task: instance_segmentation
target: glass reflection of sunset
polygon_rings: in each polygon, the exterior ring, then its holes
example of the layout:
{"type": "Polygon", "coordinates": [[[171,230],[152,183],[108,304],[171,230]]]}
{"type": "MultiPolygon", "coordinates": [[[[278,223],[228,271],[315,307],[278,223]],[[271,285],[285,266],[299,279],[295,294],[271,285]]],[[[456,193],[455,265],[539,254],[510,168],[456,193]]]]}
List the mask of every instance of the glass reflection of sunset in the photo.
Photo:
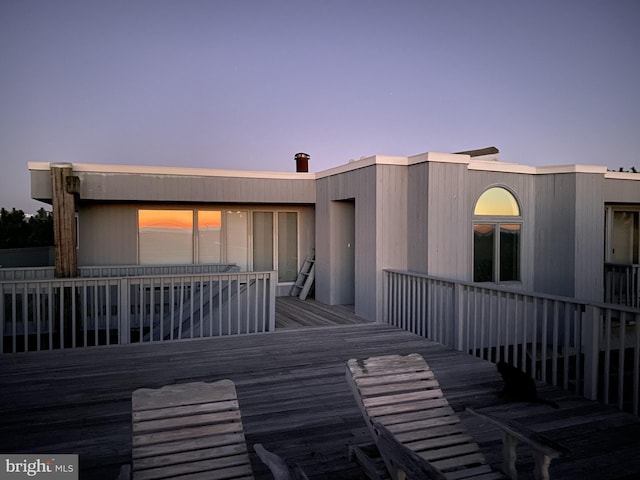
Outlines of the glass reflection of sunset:
{"type": "Polygon", "coordinates": [[[221,226],[221,211],[210,211],[198,210],[198,229],[219,229],[221,226]]]}
{"type": "Polygon", "coordinates": [[[189,210],[139,210],[139,215],[138,220],[139,224],[139,228],[152,228],[175,229],[193,229],[193,212],[189,210]]]}
{"type": "Polygon", "coordinates": [[[497,216],[520,216],[520,209],[513,195],[504,188],[495,187],[487,190],[481,195],[476,204],[474,215],[497,216]]]}

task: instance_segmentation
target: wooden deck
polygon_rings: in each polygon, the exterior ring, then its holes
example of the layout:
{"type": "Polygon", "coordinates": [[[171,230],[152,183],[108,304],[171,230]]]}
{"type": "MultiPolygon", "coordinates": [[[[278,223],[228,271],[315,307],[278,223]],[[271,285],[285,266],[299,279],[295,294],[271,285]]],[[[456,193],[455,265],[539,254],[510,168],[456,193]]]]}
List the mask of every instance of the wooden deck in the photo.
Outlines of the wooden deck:
{"type": "MultiPolygon", "coordinates": [[[[293,322],[308,326],[315,315],[333,323],[359,321],[348,308],[336,308],[288,299],[278,304],[278,312],[291,318],[277,325],[290,327],[271,333],[147,345],[130,345],[0,356],[0,451],[7,453],[79,453],[82,479],[115,479],[120,465],[131,461],[131,393],[138,388],[196,381],[214,381],[230,377],[236,384],[248,446],[259,442],[273,452],[299,463],[312,478],[359,478],[359,468],[347,459],[347,445],[371,440],[345,379],[346,360],[376,355],[419,352],[433,369],[452,407],[458,411],[491,464],[499,464],[501,447],[498,430],[463,411],[468,406],[519,421],[573,451],[571,457],[553,461],[550,471],[553,479],[640,479],[640,419],[548,387],[541,394],[561,404],[558,410],[542,405],[500,403],[495,394],[502,383],[493,365],[390,326],[367,323],[291,329],[293,322]]],[[[251,458],[256,479],[269,479],[269,474],[253,452],[251,458]]],[[[525,454],[520,470],[532,471],[532,458],[525,454]]]]}

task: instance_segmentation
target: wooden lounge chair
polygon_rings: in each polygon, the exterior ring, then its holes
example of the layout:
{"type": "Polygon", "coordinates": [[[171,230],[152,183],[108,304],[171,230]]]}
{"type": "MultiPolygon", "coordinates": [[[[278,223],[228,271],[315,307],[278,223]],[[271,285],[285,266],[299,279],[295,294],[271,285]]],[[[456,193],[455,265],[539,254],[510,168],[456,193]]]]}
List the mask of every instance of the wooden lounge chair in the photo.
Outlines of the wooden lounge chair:
{"type": "Polygon", "coordinates": [[[231,380],[222,380],[212,383],[198,382],[165,386],[159,389],[139,389],[133,393],[132,402],[133,437],[132,442],[132,472],[134,480],[168,479],[185,477],[191,480],[242,479],[252,479],[253,475],[245,440],[235,386],[231,380]]]}
{"type": "MultiPolygon", "coordinates": [[[[435,377],[422,357],[416,353],[405,356],[397,355],[374,357],[364,360],[349,359],[346,377],[373,437],[378,451],[384,461],[391,478],[475,479],[482,480],[505,478],[504,473],[493,471],[487,463],[479,447],[468,433],[444,396],[435,377]]],[[[512,456],[505,458],[506,471],[511,478],[516,478],[514,438],[525,441],[535,449],[541,447],[544,451],[536,468],[536,478],[547,479],[549,462],[542,458],[565,455],[566,451],[551,442],[543,442],[540,436],[533,435],[533,443],[527,434],[534,433],[521,430],[514,424],[506,425],[492,417],[487,419],[509,433],[505,438],[505,452],[512,456]]],[[[370,478],[385,478],[377,473],[375,454],[371,454],[371,448],[352,446],[350,452],[363,466],[370,478]]]]}

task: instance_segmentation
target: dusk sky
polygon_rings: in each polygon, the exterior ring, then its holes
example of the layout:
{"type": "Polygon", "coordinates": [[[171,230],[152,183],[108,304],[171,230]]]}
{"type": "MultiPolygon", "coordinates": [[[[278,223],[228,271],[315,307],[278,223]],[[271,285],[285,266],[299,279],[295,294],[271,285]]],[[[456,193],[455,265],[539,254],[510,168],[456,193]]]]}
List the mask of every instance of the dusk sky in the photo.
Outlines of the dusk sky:
{"type": "Polygon", "coordinates": [[[155,165],[281,171],[295,171],[294,153],[302,151],[311,154],[310,171],[321,171],[367,155],[413,155],[428,151],[453,152],[496,145],[503,161],[535,165],[588,164],[640,168],[640,0],[515,1],[473,0],[350,1],[138,0],[0,0],[0,206],[34,212],[43,204],[30,200],[28,161],[155,165]]]}

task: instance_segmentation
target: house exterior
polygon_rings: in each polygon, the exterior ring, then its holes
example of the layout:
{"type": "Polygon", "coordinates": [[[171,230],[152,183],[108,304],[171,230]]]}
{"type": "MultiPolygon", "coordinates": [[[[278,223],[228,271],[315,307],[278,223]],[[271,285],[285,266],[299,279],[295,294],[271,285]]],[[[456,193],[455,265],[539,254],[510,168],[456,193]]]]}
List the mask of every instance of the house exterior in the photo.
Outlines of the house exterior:
{"type": "MultiPolygon", "coordinates": [[[[409,157],[373,156],[320,172],[271,172],[109,165],[71,164],[75,194],[77,258],[78,266],[164,264],[232,263],[247,271],[278,270],[277,295],[288,295],[306,256],[315,248],[315,299],[328,304],[354,304],[356,314],[373,321],[383,320],[383,270],[392,268],[460,280],[485,283],[597,302],[606,300],[606,264],[625,266],[626,285],[637,275],[639,257],[640,174],[608,172],[605,167],[578,165],[538,167],[502,162],[495,148],[452,154],[431,152],[409,157]]],[[[32,198],[49,203],[53,202],[52,164],[30,162],[32,198]]]]}

